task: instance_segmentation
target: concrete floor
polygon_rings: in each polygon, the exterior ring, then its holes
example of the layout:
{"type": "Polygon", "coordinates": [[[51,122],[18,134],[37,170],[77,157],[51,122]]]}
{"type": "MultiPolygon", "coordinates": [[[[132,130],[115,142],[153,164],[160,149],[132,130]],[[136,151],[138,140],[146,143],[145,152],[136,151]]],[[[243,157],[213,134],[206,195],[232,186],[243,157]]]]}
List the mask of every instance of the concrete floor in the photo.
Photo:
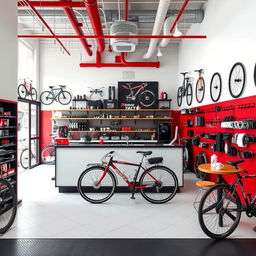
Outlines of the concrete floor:
{"type": "MultiPolygon", "coordinates": [[[[15,223],[9,231],[0,238],[206,238],[199,225],[196,212],[192,205],[198,190],[195,185],[195,177],[192,173],[185,174],[185,186],[169,203],[160,205],[155,205],[148,202],[138,193],[135,200],[130,200],[130,194],[116,194],[107,202],[99,205],[91,204],[82,199],[80,195],[76,193],[59,193],[51,178],[54,174],[54,166],[41,165],[31,170],[19,173],[19,198],[22,199],[22,203],[19,207],[15,223]]],[[[256,234],[252,229],[256,225],[255,218],[249,218],[243,213],[239,226],[231,236],[233,238],[255,238],[256,234]]]]}

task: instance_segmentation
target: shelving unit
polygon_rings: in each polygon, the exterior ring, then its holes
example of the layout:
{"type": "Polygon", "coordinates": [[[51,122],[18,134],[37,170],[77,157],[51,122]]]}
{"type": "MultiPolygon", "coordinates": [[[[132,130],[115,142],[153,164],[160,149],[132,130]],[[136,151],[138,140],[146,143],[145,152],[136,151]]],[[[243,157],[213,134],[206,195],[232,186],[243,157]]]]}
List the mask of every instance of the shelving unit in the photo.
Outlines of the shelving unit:
{"type": "Polygon", "coordinates": [[[71,138],[77,137],[81,136],[93,134],[92,137],[96,134],[101,134],[97,136],[100,136],[108,133],[110,137],[123,134],[129,135],[129,139],[136,138],[134,137],[148,140],[152,140],[152,136],[156,138],[157,128],[157,121],[172,121],[171,112],[173,110],[167,109],[60,109],[53,110],[53,116],[52,118],[53,122],[64,125],[68,125],[69,128],[68,131],[71,138]],[[82,123],[82,126],[78,127],[72,127],[72,123],[82,123]],[[110,122],[107,121],[115,121],[115,120],[119,123],[115,126],[110,122]],[[122,127],[124,127],[127,126],[132,130],[123,130],[122,127]],[[61,116],[55,115],[56,112],[60,112],[63,114],[61,116]],[[94,127],[94,130],[89,129],[94,127]],[[154,123],[147,123],[151,121],[154,123]],[[103,130],[100,128],[106,128],[103,130]]]}
{"type": "MultiPolygon", "coordinates": [[[[0,99],[0,114],[1,112],[0,119],[7,120],[7,126],[0,126],[0,177],[5,179],[9,181],[13,186],[17,195],[17,146],[16,142],[17,138],[17,103],[0,99]],[[5,143],[7,139],[9,143],[5,143]],[[9,115],[6,113],[10,113],[9,115]]],[[[0,192],[4,192],[1,190],[0,188],[0,192]]]]}

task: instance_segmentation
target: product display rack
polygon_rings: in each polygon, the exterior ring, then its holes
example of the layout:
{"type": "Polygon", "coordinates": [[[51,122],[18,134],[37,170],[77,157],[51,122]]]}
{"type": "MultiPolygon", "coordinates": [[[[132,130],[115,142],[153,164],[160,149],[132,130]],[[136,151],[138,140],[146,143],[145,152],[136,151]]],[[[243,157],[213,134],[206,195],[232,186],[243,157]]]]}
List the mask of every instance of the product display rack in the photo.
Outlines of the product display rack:
{"type": "Polygon", "coordinates": [[[0,131],[0,177],[5,179],[9,181],[12,185],[17,195],[17,146],[16,142],[17,138],[17,103],[15,102],[3,100],[0,99],[0,114],[1,112],[0,118],[1,122],[0,131]]]}
{"type": "Polygon", "coordinates": [[[158,132],[155,128],[155,121],[172,121],[171,112],[173,110],[167,109],[70,109],[60,110],[56,109],[51,111],[54,113],[52,119],[54,122],[61,121],[70,123],[78,121],[86,122],[90,121],[90,127],[94,129],[87,129],[83,130],[77,129],[68,129],[69,134],[77,133],[86,134],[90,134],[97,133],[101,134],[105,133],[112,134],[140,134],[153,134],[158,132]],[[134,127],[129,130],[123,130],[120,128],[116,129],[110,128],[102,130],[92,125],[91,121],[99,121],[101,124],[111,120],[121,121],[119,122],[134,121],[134,127]],[[137,121],[140,122],[139,126],[144,125],[139,121],[154,121],[154,127],[149,127],[146,125],[144,126],[148,128],[138,127],[137,121]],[[62,112],[61,116],[55,116],[55,112],[62,112]],[[107,118],[102,116],[107,115],[107,118]],[[74,114],[77,113],[77,115],[74,114]]]}

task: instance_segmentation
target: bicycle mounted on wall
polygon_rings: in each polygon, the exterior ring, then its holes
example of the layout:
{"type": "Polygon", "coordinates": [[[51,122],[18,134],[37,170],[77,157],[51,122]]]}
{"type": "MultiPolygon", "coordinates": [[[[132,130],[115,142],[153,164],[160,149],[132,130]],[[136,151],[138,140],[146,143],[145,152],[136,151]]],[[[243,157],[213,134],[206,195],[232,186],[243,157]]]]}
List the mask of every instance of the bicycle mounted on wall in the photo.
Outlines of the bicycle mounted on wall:
{"type": "Polygon", "coordinates": [[[191,77],[187,77],[187,74],[189,74],[189,72],[183,72],[179,74],[182,74],[183,76],[183,81],[182,86],[179,87],[177,93],[177,103],[179,107],[181,106],[183,97],[187,96],[186,97],[186,101],[188,106],[190,106],[192,103],[193,97],[193,93],[191,79],[192,79],[191,77]]]}

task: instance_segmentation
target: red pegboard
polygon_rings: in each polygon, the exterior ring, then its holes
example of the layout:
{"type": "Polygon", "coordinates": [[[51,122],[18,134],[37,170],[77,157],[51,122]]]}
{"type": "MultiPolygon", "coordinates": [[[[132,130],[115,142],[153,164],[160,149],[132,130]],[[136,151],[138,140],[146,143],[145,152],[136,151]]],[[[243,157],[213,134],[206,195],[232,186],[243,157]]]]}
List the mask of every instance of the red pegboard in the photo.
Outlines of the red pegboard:
{"type": "MultiPolygon", "coordinates": [[[[234,120],[238,121],[241,120],[252,119],[256,120],[256,96],[245,97],[247,98],[236,99],[219,103],[202,106],[203,107],[198,106],[200,113],[180,115],[180,136],[182,137],[189,138],[187,134],[188,130],[193,130],[195,136],[200,136],[200,133],[212,133],[225,132],[233,134],[236,133],[246,133],[255,137],[256,137],[256,129],[228,129],[222,128],[220,123],[224,118],[226,116],[234,116],[234,120]],[[204,127],[196,127],[194,124],[193,127],[185,127],[185,121],[188,119],[192,120],[195,123],[196,116],[205,116],[205,123],[204,127]],[[215,111],[216,106],[220,107],[221,111],[215,111]],[[246,104],[250,104],[251,107],[245,108],[246,104]]],[[[215,153],[218,157],[218,162],[224,163],[229,160],[234,161],[242,159],[237,156],[235,157],[229,156],[224,153],[216,152],[212,152],[210,147],[206,149],[195,146],[192,146],[193,150],[191,157],[194,158],[201,151],[205,151],[208,158],[208,162],[210,162],[210,156],[215,153]]],[[[243,159],[247,162],[241,164],[240,167],[252,173],[256,173],[256,156],[250,159],[243,159]]],[[[250,179],[243,180],[249,192],[256,193],[256,178],[250,179]]],[[[246,151],[251,151],[256,154],[256,143],[251,143],[245,148],[239,148],[236,144],[232,144],[231,139],[228,140],[230,145],[235,147],[239,150],[246,151]]],[[[216,140],[205,139],[200,137],[200,142],[207,142],[211,144],[216,143],[216,140]]],[[[225,178],[228,182],[232,181],[234,179],[234,175],[226,175],[225,178]]],[[[216,180],[215,174],[209,177],[210,180],[216,180]]]]}

